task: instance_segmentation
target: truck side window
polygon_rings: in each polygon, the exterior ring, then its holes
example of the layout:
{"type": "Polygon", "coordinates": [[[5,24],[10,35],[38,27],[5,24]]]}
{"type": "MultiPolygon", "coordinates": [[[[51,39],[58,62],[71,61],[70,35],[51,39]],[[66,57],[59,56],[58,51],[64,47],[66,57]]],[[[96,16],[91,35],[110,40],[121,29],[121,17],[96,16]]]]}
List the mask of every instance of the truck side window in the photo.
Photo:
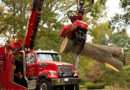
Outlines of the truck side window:
{"type": "Polygon", "coordinates": [[[33,54],[28,54],[26,60],[27,58],[27,63],[35,63],[35,55],[33,54]]]}
{"type": "Polygon", "coordinates": [[[30,61],[30,63],[35,63],[35,55],[33,54],[31,54],[30,61]]]}

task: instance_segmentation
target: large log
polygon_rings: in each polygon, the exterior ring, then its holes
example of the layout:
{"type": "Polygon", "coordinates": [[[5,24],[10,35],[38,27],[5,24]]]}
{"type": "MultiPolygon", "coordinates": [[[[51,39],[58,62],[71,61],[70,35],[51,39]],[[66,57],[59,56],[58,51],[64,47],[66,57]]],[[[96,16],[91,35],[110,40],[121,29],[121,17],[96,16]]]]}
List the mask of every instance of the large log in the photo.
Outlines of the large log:
{"type": "MultiPolygon", "coordinates": [[[[120,56],[122,51],[121,48],[115,47],[111,47],[103,45],[99,45],[95,44],[85,43],[85,44],[81,52],[80,53],[81,57],[82,56],[88,57],[97,61],[104,64],[104,65],[117,71],[119,71],[122,67],[123,64],[117,59],[116,58],[120,56]]],[[[65,38],[62,43],[60,48],[60,52],[63,53],[71,53],[75,54],[80,50],[81,46],[81,42],[78,42],[78,40],[76,44],[75,41],[71,39],[65,38]]]]}

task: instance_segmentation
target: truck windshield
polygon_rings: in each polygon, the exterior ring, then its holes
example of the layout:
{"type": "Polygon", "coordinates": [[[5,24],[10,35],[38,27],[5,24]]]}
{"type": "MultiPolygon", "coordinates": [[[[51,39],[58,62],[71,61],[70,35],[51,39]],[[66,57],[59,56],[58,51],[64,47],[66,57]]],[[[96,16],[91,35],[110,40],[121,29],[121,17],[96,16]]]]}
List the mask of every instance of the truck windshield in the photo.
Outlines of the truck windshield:
{"type": "Polygon", "coordinates": [[[59,63],[59,59],[58,54],[48,53],[37,53],[37,61],[39,62],[43,62],[54,61],[58,61],[59,63]]]}

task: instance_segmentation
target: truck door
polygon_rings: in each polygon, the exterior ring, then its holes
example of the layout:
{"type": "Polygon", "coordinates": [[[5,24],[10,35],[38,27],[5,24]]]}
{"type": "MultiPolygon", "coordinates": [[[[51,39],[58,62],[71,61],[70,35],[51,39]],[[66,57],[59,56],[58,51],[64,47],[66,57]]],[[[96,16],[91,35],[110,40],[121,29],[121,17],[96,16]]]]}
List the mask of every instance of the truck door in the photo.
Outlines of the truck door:
{"type": "Polygon", "coordinates": [[[26,58],[27,64],[27,76],[30,76],[28,77],[32,76],[36,76],[37,74],[37,69],[36,58],[35,54],[31,54],[29,53],[26,58]]]}
{"type": "Polygon", "coordinates": [[[23,66],[23,53],[19,52],[18,51],[15,55],[14,53],[15,59],[15,64],[14,77],[14,83],[16,83],[22,86],[27,87],[26,80],[24,79],[23,66]]]}

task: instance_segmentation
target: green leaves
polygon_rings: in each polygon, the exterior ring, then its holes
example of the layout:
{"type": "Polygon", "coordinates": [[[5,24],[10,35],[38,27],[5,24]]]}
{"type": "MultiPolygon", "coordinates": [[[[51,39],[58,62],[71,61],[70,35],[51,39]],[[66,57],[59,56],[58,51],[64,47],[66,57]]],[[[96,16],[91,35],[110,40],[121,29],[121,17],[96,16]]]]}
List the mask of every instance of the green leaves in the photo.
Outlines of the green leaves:
{"type": "Polygon", "coordinates": [[[109,26],[110,26],[109,22],[104,22],[106,23],[101,23],[94,28],[89,30],[90,31],[90,35],[93,37],[92,41],[93,43],[102,44],[106,44],[107,36],[110,36],[111,34],[111,30],[109,26]]]}
{"type": "Polygon", "coordinates": [[[130,66],[124,66],[120,72],[116,72],[112,70],[106,68],[104,72],[100,78],[102,78],[103,82],[107,85],[112,85],[110,84],[114,85],[114,83],[119,84],[126,84],[130,82],[130,78],[129,77],[130,72],[129,69],[130,71],[130,66]]]}
{"type": "Polygon", "coordinates": [[[130,20],[129,21],[130,17],[130,12],[129,14],[130,10],[130,6],[129,8],[130,3],[129,0],[119,0],[121,1],[120,6],[121,6],[123,10],[123,14],[118,14],[113,17],[111,23],[113,28],[118,29],[116,30],[124,29],[128,29],[129,28],[130,20]]]}
{"type": "MultiPolygon", "coordinates": [[[[7,32],[11,35],[10,36],[15,32],[17,38],[24,38],[24,37],[26,30],[28,20],[30,12],[30,9],[32,5],[32,0],[2,0],[2,3],[4,3],[3,8],[6,8],[3,14],[0,17],[0,30],[1,34],[5,34],[5,36],[7,36],[6,34],[7,32]],[[21,32],[23,33],[20,33],[21,32]]],[[[58,19],[60,15],[59,14],[58,12],[60,11],[64,11],[66,10],[73,5],[71,0],[70,0],[71,2],[72,3],[67,3],[70,1],[66,0],[68,1],[62,0],[45,0],[43,6],[42,14],[40,23],[39,28],[40,32],[41,31],[45,30],[45,32],[50,32],[54,30],[59,31],[61,27],[61,23],[59,22],[60,20],[58,19]]]]}
{"type": "Polygon", "coordinates": [[[121,2],[121,4],[122,8],[126,8],[129,7],[130,3],[129,0],[120,0],[121,2]]]}
{"type": "Polygon", "coordinates": [[[123,31],[120,31],[116,33],[114,33],[110,36],[109,43],[113,43],[111,44],[118,46],[119,47],[126,48],[130,48],[130,44],[129,41],[130,43],[130,38],[125,30],[121,30],[123,31]]]}

